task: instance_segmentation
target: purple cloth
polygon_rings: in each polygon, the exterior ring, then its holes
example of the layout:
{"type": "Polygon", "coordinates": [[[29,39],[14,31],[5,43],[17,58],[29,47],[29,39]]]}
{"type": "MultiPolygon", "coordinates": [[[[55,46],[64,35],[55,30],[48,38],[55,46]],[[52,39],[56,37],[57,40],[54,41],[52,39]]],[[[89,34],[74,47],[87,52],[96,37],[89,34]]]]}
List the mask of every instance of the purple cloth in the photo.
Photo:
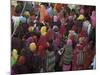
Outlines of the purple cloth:
{"type": "Polygon", "coordinates": [[[57,50],[60,42],[60,39],[56,38],[53,42],[54,46],[54,49],[57,50]]]}
{"type": "Polygon", "coordinates": [[[63,71],[70,71],[71,65],[72,64],[66,64],[68,65],[64,64],[63,65],[63,71]]]}
{"type": "Polygon", "coordinates": [[[65,26],[63,25],[61,25],[59,31],[59,32],[62,36],[66,31],[65,26]]]}
{"type": "Polygon", "coordinates": [[[29,37],[26,41],[27,45],[28,44],[32,42],[32,37],[29,37]]]}

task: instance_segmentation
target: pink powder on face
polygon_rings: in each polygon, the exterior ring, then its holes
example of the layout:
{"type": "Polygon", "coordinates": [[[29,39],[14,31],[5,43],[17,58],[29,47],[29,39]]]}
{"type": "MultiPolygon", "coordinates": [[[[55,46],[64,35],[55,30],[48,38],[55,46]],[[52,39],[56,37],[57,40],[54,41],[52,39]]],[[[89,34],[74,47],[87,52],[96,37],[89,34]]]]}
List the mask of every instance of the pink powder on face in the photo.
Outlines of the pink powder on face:
{"type": "Polygon", "coordinates": [[[57,22],[58,18],[57,16],[54,16],[53,21],[56,22],[57,22]]]}

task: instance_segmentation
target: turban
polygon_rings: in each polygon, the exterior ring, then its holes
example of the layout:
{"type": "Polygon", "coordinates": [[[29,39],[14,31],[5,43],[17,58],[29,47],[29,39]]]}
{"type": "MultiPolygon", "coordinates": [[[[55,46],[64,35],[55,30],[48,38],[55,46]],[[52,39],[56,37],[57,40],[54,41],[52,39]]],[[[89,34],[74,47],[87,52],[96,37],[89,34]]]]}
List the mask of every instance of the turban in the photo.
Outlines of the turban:
{"type": "Polygon", "coordinates": [[[13,66],[16,62],[18,57],[17,50],[15,49],[13,49],[11,59],[11,65],[13,66]]]}
{"type": "Polygon", "coordinates": [[[78,20],[84,20],[85,16],[84,18],[84,15],[80,15],[77,19],[78,20]]]}
{"type": "Polygon", "coordinates": [[[34,27],[33,26],[29,26],[28,30],[29,32],[33,32],[34,27]]]}
{"type": "Polygon", "coordinates": [[[21,23],[26,23],[26,18],[22,16],[19,18],[21,23]]]}
{"type": "Polygon", "coordinates": [[[12,53],[12,57],[17,60],[18,54],[17,55],[17,50],[15,49],[13,49],[12,53]]]}
{"type": "Polygon", "coordinates": [[[42,26],[40,31],[41,33],[41,35],[46,35],[47,31],[46,33],[47,30],[47,27],[46,26],[42,26]]]}
{"type": "Polygon", "coordinates": [[[25,11],[23,15],[26,17],[29,17],[30,15],[29,11],[25,11]]]}

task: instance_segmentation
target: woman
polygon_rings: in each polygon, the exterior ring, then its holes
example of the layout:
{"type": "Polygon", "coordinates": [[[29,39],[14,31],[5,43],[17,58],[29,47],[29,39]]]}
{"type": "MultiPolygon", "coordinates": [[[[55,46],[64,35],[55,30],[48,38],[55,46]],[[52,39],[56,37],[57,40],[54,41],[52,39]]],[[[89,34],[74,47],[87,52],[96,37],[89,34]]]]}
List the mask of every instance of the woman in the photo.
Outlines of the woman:
{"type": "Polygon", "coordinates": [[[54,72],[55,71],[54,66],[55,68],[55,55],[54,48],[52,42],[53,41],[49,42],[49,46],[45,53],[45,71],[48,72],[54,72]]]}

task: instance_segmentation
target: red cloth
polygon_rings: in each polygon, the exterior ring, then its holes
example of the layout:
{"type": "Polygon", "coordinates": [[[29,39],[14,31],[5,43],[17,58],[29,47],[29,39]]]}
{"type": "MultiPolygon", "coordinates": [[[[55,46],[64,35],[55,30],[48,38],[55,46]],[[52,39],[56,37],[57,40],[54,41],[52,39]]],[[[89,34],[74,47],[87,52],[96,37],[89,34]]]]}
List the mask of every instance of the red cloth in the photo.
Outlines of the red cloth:
{"type": "Polygon", "coordinates": [[[24,64],[25,62],[25,57],[24,56],[20,56],[17,62],[19,64],[24,64]]]}
{"type": "Polygon", "coordinates": [[[44,21],[49,22],[51,21],[51,19],[49,15],[47,15],[44,17],[44,21]]]}
{"type": "Polygon", "coordinates": [[[81,31],[78,36],[78,38],[82,37],[86,37],[86,35],[85,31],[81,31]]]}
{"type": "Polygon", "coordinates": [[[34,16],[30,16],[30,18],[29,16],[30,20],[35,20],[37,18],[34,16]]]}
{"type": "Polygon", "coordinates": [[[54,37],[54,33],[53,29],[50,28],[47,34],[48,40],[52,39],[53,41],[54,37]]]}
{"type": "Polygon", "coordinates": [[[38,52],[39,56],[43,57],[44,55],[45,50],[41,44],[38,48],[38,52]]]}
{"type": "Polygon", "coordinates": [[[43,46],[43,49],[46,49],[48,47],[47,44],[47,35],[43,36],[44,35],[41,35],[38,42],[38,46],[41,46],[39,45],[43,46]]]}
{"type": "Polygon", "coordinates": [[[77,28],[76,25],[73,25],[72,29],[70,29],[74,31],[77,32],[77,28]]]}
{"type": "Polygon", "coordinates": [[[79,44],[77,44],[77,45],[73,52],[72,61],[72,70],[78,70],[80,66],[80,65],[77,64],[77,55],[79,54],[79,50],[83,48],[83,46],[79,44]]]}
{"type": "Polygon", "coordinates": [[[59,32],[62,36],[66,31],[65,26],[63,25],[61,25],[59,31],[59,32]]]}

